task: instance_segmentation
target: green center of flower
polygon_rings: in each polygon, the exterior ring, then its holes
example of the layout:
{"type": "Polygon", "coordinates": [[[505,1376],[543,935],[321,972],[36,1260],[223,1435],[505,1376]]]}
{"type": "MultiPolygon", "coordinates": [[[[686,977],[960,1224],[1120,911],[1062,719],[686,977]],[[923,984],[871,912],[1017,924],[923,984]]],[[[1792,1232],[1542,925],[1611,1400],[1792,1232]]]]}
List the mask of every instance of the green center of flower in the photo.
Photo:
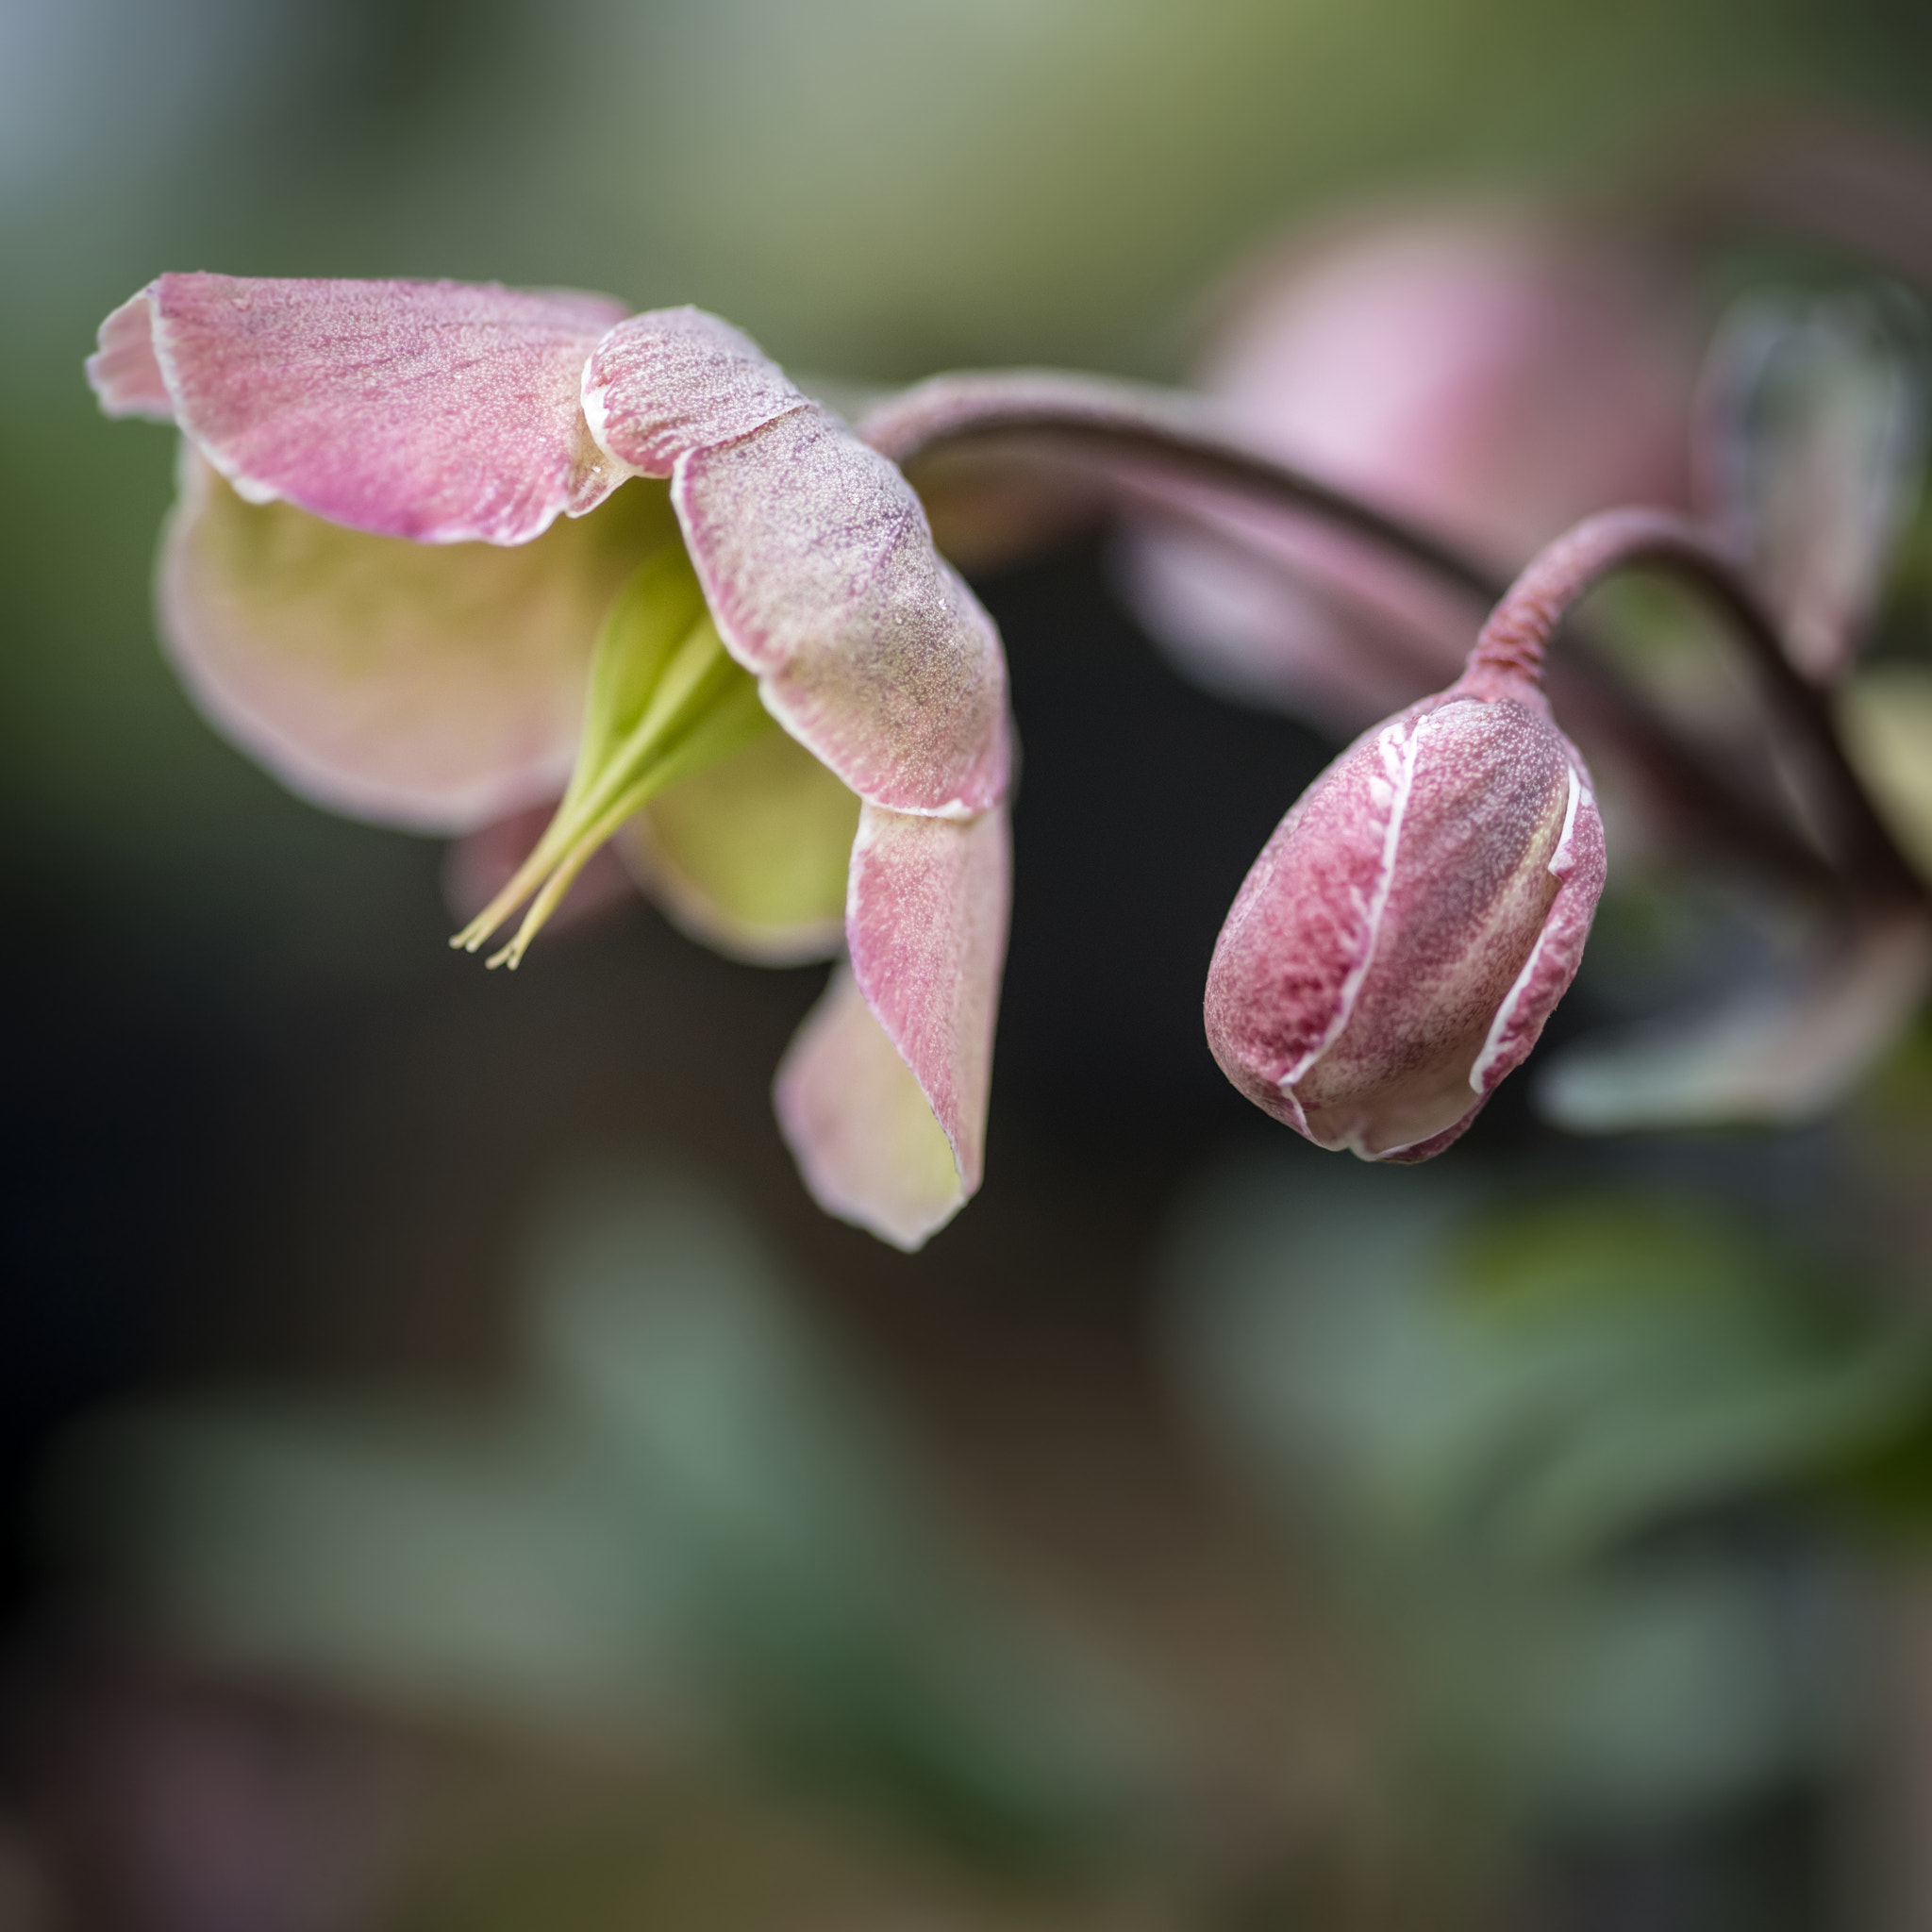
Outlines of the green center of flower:
{"type": "Polygon", "coordinates": [[[774,726],[754,679],[727,656],[683,547],[675,543],[643,562],[623,589],[599,632],[591,666],[583,734],[570,784],[551,824],[508,885],[451,943],[474,953],[528,900],[515,937],[487,962],[514,968],[590,858],[630,818],[666,788],[708,768],[774,726]]]}

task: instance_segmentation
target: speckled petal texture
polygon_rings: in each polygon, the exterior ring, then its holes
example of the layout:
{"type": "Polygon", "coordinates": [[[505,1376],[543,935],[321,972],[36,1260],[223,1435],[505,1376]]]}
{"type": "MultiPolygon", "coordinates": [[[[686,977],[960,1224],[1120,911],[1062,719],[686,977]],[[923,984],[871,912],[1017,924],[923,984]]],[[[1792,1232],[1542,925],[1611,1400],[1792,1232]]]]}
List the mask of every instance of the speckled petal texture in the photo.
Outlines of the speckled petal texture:
{"type": "Polygon", "coordinates": [[[1205,1002],[1209,1044],[1231,1081],[1260,1107],[1321,1144],[1380,1159],[1424,1159],[1459,1136],[1496,1083],[1527,1054],[1575,970],[1606,870],[1601,824],[1582,761],[1537,702],[1482,701],[1453,691],[1414,706],[1351,746],[1292,808],[1248,875],[1217,944],[1205,1002]]]}
{"type": "Polygon", "coordinates": [[[969,818],[1003,797],[1008,774],[1005,666],[993,625],[957,575],[938,558],[919,500],[892,464],[864,444],[838,419],[798,392],[739,333],[690,309],[641,314],[610,332],[585,373],[584,408],[593,430],[613,458],[648,474],[672,475],[674,500],[710,608],[731,654],[758,677],[767,708],[862,798],[898,812],[969,818]]]}
{"type": "Polygon", "coordinates": [[[869,805],[862,813],[848,880],[847,928],[852,963],[808,1021],[780,1070],[774,1096],[780,1124],[821,1205],[908,1248],[918,1247],[979,1185],[998,989],[1006,944],[1010,863],[1008,830],[1003,808],[969,824],[887,812],[869,805]],[[878,1051],[888,1044],[911,1076],[893,1085],[878,1051]],[[906,1104],[908,1090],[923,1096],[924,1128],[906,1104]]]}
{"type": "Polygon", "coordinates": [[[280,499],[349,528],[428,542],[523,543],[541,533],[559,513],[589,510],[623,478],[591,441],[578,403],[583,368],[596,341],[625,312],[606,296],[440,283],[270,280],[194,274],[164,275],[109,318],[89,373],[110,413],[159,413],[148,360],[159,374],[175,421],[246,499],[280,499]],[[140,340],[141,308],[149,318],[146,359],[140,340]]]}
{"type": "Polygon", "coordinates": [[[730,952],[775,960],[836,947],[841,897],[850,961],[787,1056],[776,1094],[781,1122],[821,1202],[907,1248],[920,1245],[977,1188],[1008,896],[1007,681],[994,625],[935,548],[920,501],[898,472],[724,323],[690,308],[629,317],[606,297],[443,284],[266,281],[171,274],[109,316],[88,373],[108,413],[173,419],[188,439],[182,497],[164,544],[160,615],[174,662],[208,716],[293,789],[333,808],[433,830],[466,832],[559,791],[579,737],[589,661],[601,624],[630,571],[681,531],[720,635],[783,730],[661,795],[629,841],[647,878],[684,922],[730,952]]]}

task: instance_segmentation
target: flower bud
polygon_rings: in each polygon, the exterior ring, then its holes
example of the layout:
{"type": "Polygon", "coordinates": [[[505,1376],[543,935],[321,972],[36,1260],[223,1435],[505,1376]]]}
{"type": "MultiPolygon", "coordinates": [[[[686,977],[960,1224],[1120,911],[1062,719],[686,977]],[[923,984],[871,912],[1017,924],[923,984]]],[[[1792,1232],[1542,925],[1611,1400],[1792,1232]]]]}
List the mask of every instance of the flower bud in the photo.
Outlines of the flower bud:
{"type": "Polygon", "coordinates": [[[1204,1006],[1208,1041],[1219,1064],[1244,1095],[1318,1144],[1372,1159],[1424,1160],[1462,1133],[1500,1079],[1527,1055],[1576,969],[1606,872],[1603,829],[1586,768],[1531,685],[1519,681],[1508,695],[1481,696],[1461,685],[1420,702],[1359,739],[1319,777],[1284,819],[1245,880],[1217,942],[1204,1006]]]}

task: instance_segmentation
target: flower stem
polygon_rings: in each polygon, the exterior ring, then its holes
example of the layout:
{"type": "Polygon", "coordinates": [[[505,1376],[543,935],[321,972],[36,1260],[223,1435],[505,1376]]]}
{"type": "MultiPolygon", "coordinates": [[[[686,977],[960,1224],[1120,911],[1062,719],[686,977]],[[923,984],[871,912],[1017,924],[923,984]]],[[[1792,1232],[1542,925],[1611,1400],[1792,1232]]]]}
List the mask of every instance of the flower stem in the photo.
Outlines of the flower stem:
{"type": "MultiPolygon", "coordinates": [[[[1407,524],[1308,474],[1248,447],[1203,398],[1148,386],[1055,372],[983,372],[943,375],[914,386],[874,408],[858,425],[863,438],[902,466],[967,444],[991,442],[1042,443],[1080,453],[1101,469],[1151,469],[1336,525],[1492,608],[1510,589],[1492,572],[1407,524]]],[[[1816,885],[1837,884],[1830,867],[1787,824],[1725,782],[1724,774],[1598,653],[1579,638],[1560,675],[1597,723],[1694,824],[1719,826],[1738,845],[1816,885]]],[[[1857,824],[1874,818],[1825,718],[1807,699],[1806,735],[1830,738],[1832,769],[1844,772],[1860,803],[1857,824]]],[[[1798,681],[1779,650],[1769,672],[1787,699],[1798,681]]]]}
{"type": "Polygon", "coordinates": [[[1570,608],[1595,583],[1624,568],[1647,567],[1669,572],[1690,583],[1724,612],[1746,648],[1774,714],[1804,748],[1827,799],[1844,878],[1872,902],[1932,906],[1932,892],[1902,854],[1844,751],[1827,698],[1793,666],[1779,630],[1734,558],[1707,532],[1674,512],[1624,508],[1588,518],[1550,544],[1530,562],[1494,608],[1471,653],[1465,685],[1539,681],[1547,643],[1570,608]]]}
{"type": "Polygon", "coordinates": [[[1013,440],[1054,442],[1098,457],[1146,464],[1245,495],[1305,510],[1369,540],[1491,606],[1506,588],[1495,575],[1414,527],[1307,474],[1246,446],[1200,399],[1147,386],[1051,372],[989,373],[941,376],[904,391],[869,413],[858,425],[864,439],[903,467],[924,455],[968,441],[1013,440]]]}

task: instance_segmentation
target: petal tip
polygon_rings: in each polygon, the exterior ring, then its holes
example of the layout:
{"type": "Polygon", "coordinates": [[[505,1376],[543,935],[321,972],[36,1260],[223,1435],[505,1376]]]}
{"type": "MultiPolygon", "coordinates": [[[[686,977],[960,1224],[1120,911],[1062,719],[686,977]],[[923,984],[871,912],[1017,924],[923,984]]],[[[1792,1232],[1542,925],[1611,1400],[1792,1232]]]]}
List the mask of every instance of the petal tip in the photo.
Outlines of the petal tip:
{"type": "Polygon", "coordinates": [[[150,291],[145,288],[112,311],[99,326],[96,351],[85,360],[85,374],[105,415],[116,418],[129,417],[164,422],[175,421],[175,408],[154,343],[150,291]]]}
{"type": "Polygon", "coordinates": [[[950,1142],[909,1069],[873,1013],[849,969],[837,968],[824,995],[805,1020],[782,1059],[774,1085],[774,1114],[809,1193],[824,1211],[861,1227],[903,1252],[914,1253],[951,1220],[975,1190],[976,1176],[962,1174],[950,1142]]]}

